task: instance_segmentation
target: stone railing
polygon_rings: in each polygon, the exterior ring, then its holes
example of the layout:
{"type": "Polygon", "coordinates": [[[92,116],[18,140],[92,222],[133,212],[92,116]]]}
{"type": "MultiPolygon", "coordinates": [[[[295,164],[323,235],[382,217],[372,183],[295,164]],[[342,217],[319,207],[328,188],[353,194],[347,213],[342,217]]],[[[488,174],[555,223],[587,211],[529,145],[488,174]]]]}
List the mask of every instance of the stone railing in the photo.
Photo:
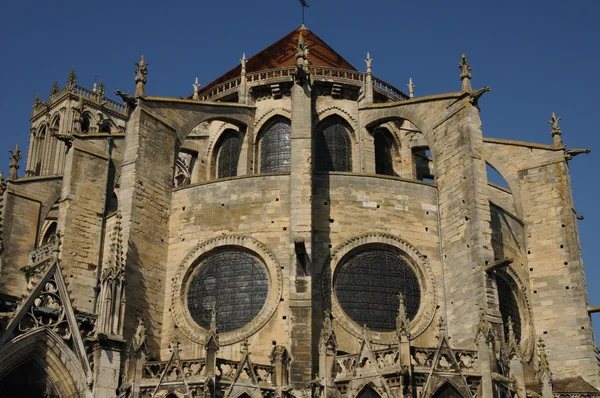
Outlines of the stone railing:
{"type": "Polygon", "coordinates": [[[236,77],[218,85],[212,88],[204,93],[199,97],[201,101],[210,101],[213,97],[222,95],[226,93],[233,92],[240,85],[241,79],[240,77],[236,77]]]}
{"type": "MultiPolygon", "coordinates": [[[[243,379],[251,377],[247,373],[246,369],[239,369],[240,362],[236,361],[221,359],[217,359],[217,376],[220,376],[222,380],[233,380],[238,373],[243,372],[239,377],[243,379]]],[[[253,369],[259,383],[263,382],[271,385],[274,367],[270,365],[258,365],[254,364],[253,369]]]]}
{"type": "Polygon", "coordinates": [[[317,78],[329,78],[339,80],[339,79],[352,81],[355,82],[364,82],[364,73],[356,71],[335,68],[323,67],[312,66],[310,69],[311,75],[317,78]]]}
{"type": "MultiPolygon", "coordinates": [[[[376,364],[370,364],[377,366],[383,375],[397,372],[400,365],[399,354],[397,348],[381,349],[373,352],[376,364]]],[[[352,376],[358,367],[363,367],[368,365],[359,363],[359,354],[349,354],[336,357],[336,379],[343,379],[352,376]]],[[[428,371],[433,365],[437,349],[433,348],[423,348],[411,347],[411,365],[417,369],[421,368],[428,371]]],[[[468,373],[477,373],[479,368],[477,351],[461,350],[455,350],[454,353],[456,361],[463,372],[468,373]]],[[[440,365],[442,368],[446,362],[450,366],[450,358],[442,358],[440,365]]]]}
{"type": "MultiPolygon", "coordinates": [[[[359,71],[317,66],[310,66],[309,71],[314,80],[333,81],[355,85],[362,85],[365,79],[365,74],[359,71]]],[[[296,67],[287,67],[247,73],[246,78],[248,83],[254,86],[259,85],[263,82],[266,84],[269,80],[288,78],[291,80],[295,73],[296,67]]],[[[237,76],[211,88],[199,96],[199,101],[211,101],[232,93],[240,87],[241,77],[237,76]]],[[[380,79],[373,77],[374,90],[384,95],[392,100],[402,100],[410,98],[406,94],[380,79]]]]}
{"type": "Polygon", "coordinates": [[[41,102],[32,109],[32,117],[36,116],[50,108],[54,101],[61,97],[65,94],[70,92],[71,93],[82,96],[90,101],[111,109],[122,114],[126,114],[126,106],[120,103],[105,97],[101,97],[95,92],[76,85],[71,86],[67,85],[51,96],[48,100],[41,102]]]}
{"type": "Polygon", "coordinates": [[[172,361],[169,365],[167,361],[152,361],[144,363],[142,371],[142,384],[157,384],[162,378],[164,382],[184,381],[193,380],[201,377],[201,373],[205,366],[205,358],[200,359],[179,361],[181,370],[183,373],[180,372],[177,364],[172,361]]]}
{"type": "Polygon", "coordinates": [[[100,98],[100,96],[95,92],[91,91],[79,86],[75,85],[73,88],[73,92],[91,100],[101,103],[110,108],[116,111],[121,113],[125,113],[126,109],[125,105],[109,99],[105,97],[100,98]]]}
{"type": "Polygon", "coordinates": [[[42,246],[31,251],[29,255],[29,259],[28,266],[33,267],[50,259],[54,258],[57,252],[58,252],[59,238],[58,236],[53,236],[49,241],[49,242],[42,246]]]}
{"type": "Polygon", "coordinates": [[[247,82],[258,82],[266,80],[289,77],[293,76],[295,71],[295,67],[284,68],[274,69],[249,73],[247,75],[247,82]]]}
{"type": "Polygon", "coordinates": [[[373,77],[373,84],[374,90],[378,91],[386,95],[398,100],[402,100],[409,99],[409,96],[382,80],[375,77],[373,77]]]}

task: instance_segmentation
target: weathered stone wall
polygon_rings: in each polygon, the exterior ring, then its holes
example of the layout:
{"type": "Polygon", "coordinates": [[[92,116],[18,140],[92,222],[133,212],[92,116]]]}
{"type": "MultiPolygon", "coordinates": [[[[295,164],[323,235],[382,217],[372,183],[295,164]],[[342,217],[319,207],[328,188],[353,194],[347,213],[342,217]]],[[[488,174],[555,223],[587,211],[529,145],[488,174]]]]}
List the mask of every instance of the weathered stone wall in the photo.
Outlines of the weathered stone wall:
{"type": "Polygon", "coordinates": [[[579,374],[596,387],[600,386],[591,321],[586,309],[588,300],[576,219],[573,204],[568,167],[564,157],[563,148],[529,143],[486,139],[486,157],[508,182],[517,201],[517,208],[522,212],[526,239],[527,263],[531,293],[531,302],[536,335],[544,339],[551,369],[555,378],[573,377],[579,374]]]}
{"type": "Polygon", "coordinates": [[[41,224],[46,214],[58,198],[62,181],[60,177],[36,177],[32,178],[24,178],[7,184],[5,207],[3,211],[4,219],[3,235],[5,251],[2,255],[2,269],[0,269],[0,292],[20,297],[26,290],[27,281],[21,268],[28,265],[29,254],[37,245],[41,224]]]}
{"type": "Polygon", "coordinates": [[[123,236],[126,253],[126,297],[127,303],[124,336],[130,338],[137,324],[136,317],[140,316],[145,320],[148,333],[148,347],[154,356],[159,352],[162,326],[168,244],[167,238],[169,231],[168,225],[176,145],[177,138],[173,129],[144,109],[139,106],[132,115],[127,127],[123,164],[121,170],[119,208],[122,214],[123,236]]]}
{"type": "MultiPolygon", "coordinates": [[[[328,270],[336,264],[329,264],[331,252],[348,240],[363,234],[391,234],[413,245],[428,260],[435,278],[435,285],[438,292],[436,307],[442,305],[441,264],[439,260],[439,245],[435,188],[429,184],[383,176],[364,176],[347,173],[332,173],[315,175],[314,194],[314,210],[313,263],[315,296],[320,298],[312,305],[315,312],[324,307],[331,298],[322,297],[322,293],[332,294],[326,285],[332,281],[328,270]]],[[[358,352],[360,337],[349,332],[334,319],[334,325],[337,337],[338,349],[345,352],[358,352]]],[[[435,346],[437,341],[434,336],[437,332],[437,320],[431,324],[429,330],[414,340],[413,344],[419,346],[435,346]]],[[[319,334],[313,337],[313,344],[317,345],[319,334]]]]}
{"type": "MultiPolygon", "coordinates": [[[[240,235],[252,237],[263,243],[266,247],[279,261],[283,278],[283,299],[274,315],[264,327],[249,339],[253,360],[259,363],[269,363],[268,356],[272,349],[274,340],[279,345],[289,346],[289,316],[287,287],[290,269],[288,260],[290,255],[289,237],[290,213],[289,174],[239,177],[182,188],[174,191],[171,204],[169,231],[169,254],[165,288],[168,293],[164,303],[164,333],[161,346],[162,359],[168,357],[168,346],[177,334],[182,340],[182,354],[187,358],[196,358],[204,356],[202,345],[189,340],[177,332],[171,310],[171,295],[173,280],[184,259],[198,244],[211,238],[226,235],[240,235]]],[[[240,343],[220,347],[219,357],[239,359],[240,353],[240,343]]]]}

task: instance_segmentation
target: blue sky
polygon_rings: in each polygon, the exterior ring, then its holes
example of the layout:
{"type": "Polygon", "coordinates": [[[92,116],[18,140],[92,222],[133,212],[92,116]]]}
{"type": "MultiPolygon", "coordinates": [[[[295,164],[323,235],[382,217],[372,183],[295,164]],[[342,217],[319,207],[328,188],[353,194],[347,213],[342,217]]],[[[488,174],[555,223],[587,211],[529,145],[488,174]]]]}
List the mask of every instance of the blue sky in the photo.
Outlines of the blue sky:
{"type": "MultiPolygon", "coordinates": [[[[360,70],[364,70],[366,51],[372,53],[374,75],[405,91],[410,76],[416,82],[416,96],[460,90],[458,62],[462,53],[466,53],[472,68],[474,88],[488,85],[493,88],[480,102],[484,135],[491,137],[551,143],[550,127],[546,122],[553,111],[562,118],[563,140],[569,148],[591,148],[593,153],[575,158],[570,164],[577,213],[586,216],[579,224],[591,304],[600,304],[600,268],[594,250],[600,218],[596,197],[600,192],[597,175],[600,170],[600,132],[598,128],[600,52],[600,0],[561,1],[553,0],[454,2],[447,1],[349,0],[309,0],[306,25],[360,70]]],[[[57,79],[62,87],[72,66],[76,66],[79,85],[91,88],[96,74],[105,81],[107,92],[134,90],[133,63],[143,53],[149,65],[147,95],[172,96],[189,96],[196,75],[202,84],[208,83],[237,64],[243,52],[251,56],[300,25],[301,11],[298,0],[212,1],[108,1],[98,2],[70,1],[4,2],[0,15],[0,46],[3,55],[0,64],[0,117],[0,170],[8,171],[8,150],[18,142],[26,153],[32,100],[38,92],[46,99],[53,81],[57,79]]],[[[596,339],[600,338],[600,315],[595,321],[596,339]]]]}

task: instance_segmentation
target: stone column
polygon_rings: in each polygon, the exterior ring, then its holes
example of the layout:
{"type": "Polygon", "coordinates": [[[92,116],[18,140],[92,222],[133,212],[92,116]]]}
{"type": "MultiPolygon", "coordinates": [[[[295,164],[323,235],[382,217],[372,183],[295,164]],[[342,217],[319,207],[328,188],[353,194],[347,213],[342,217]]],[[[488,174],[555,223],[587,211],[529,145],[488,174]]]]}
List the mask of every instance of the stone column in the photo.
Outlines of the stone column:
{"type": "Polygon", "coordinates": [[[312,109],[311,88],[306,80],[304,84],[297,82],[293,86],[291,92],[292,101],[291,142],[291,166],[290,191],[291,195],[290,222],[290,244],[289,294],[291,355],[292,359],[290,373],[291,382],[295,388],[302,390],[306,389],[306,383],[311,380],[312,357],[312,298],[311,279],[312,211],[312,109]]]}
{"type": "Polygon", "coordinates": [[[125,341],[116,338],[100,339],[94,346],[93,350],[94,372],[94,380],[93,397],[97,398],[116,397],[116,392],[119,385],[119,381],[121,366],[121,359],[122,351],[125,345],[125,341]]]}

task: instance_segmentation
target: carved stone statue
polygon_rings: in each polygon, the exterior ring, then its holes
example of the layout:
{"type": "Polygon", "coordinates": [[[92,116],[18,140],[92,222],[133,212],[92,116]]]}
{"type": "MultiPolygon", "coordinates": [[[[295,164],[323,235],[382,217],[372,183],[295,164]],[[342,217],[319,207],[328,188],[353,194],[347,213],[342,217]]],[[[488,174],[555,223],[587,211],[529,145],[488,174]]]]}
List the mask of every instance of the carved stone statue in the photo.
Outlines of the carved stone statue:
{"type": "Polygon", "coordinates": [[[462,82],[462,91],[472,91],[470,80],[472,76],[470,72],[471,68],[467,61],[467,57],[464,53],[462,56],[461,62],[458,63],[458,66],[461,71],[460,78],[462,82]]]}
{"type": "Polygon", "coordinates": [[[10,161],[9,168],[10,168],[7,180],[12,181],[17,179],[17,171],[19,168],[19,161],[21,158],[21,149],[20,151],[19,146],[17,143],[15,150],[9,150],[11,162],[10,161]]]}
{"type": "Polygon", "coordinates": [[[140,350],[145,342],[146,338],[146,328],[143,319],[140,317],[138,317],[138,325],[134,334],[132,342],[133,350],[136,352],[140,350]]]}
{"type": "Polygon", "coordinates": [[[145,62],[143,54],[139,63],[137,62],[134,63],[136,67],[136,75],[134,80],[136,84],[136,89],[134,95],[135,98],[146,97],[145,89],[145,85],[147,81],[146,75],[148,74],[147,67],[150,65],[145,62]]]}

